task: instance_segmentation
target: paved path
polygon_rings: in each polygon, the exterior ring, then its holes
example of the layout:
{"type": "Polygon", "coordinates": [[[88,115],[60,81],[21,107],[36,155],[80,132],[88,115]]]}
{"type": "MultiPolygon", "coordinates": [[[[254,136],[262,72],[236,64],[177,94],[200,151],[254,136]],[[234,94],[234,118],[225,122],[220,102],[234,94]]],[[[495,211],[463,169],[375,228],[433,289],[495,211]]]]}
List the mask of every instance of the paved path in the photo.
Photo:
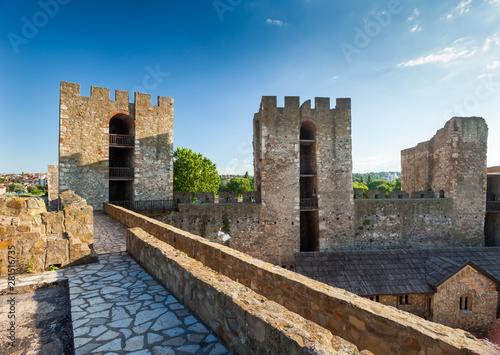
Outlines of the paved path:
{"type": "Polygon", "coordinates": [[[36,275],[18,276],[17,281],[18,287],[35,282],[52,282],[67,278],[69,282],[75,350],[76,354],[202,354],[214,355],[230,353],[226,346],[195,316],[164,287],[155,280],[133,259],[125,251],[125,238],[126,228],[102,213],[94,213],[94,247],[99,254],[99,263],[70,268],[36,275]]]}

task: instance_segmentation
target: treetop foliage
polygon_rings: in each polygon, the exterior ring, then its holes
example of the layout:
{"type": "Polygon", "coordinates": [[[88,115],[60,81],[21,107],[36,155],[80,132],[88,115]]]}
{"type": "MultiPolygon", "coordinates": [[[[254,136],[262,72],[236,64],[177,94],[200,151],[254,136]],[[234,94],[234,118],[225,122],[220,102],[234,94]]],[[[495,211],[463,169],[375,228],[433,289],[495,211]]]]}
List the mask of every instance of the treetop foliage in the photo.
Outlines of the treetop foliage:
{"type": "Polygon", "coordinates": [[[219,179],[216,165],[209,159],[205,157],[200,153],[193,152],[191,149],[179,147],[174,152],[173,157],[174,159],[173,163],[174,177],[173,187],[174,191],[182,191],[195,193],[198,192],[216,192],[219,186],[219,179]]]}

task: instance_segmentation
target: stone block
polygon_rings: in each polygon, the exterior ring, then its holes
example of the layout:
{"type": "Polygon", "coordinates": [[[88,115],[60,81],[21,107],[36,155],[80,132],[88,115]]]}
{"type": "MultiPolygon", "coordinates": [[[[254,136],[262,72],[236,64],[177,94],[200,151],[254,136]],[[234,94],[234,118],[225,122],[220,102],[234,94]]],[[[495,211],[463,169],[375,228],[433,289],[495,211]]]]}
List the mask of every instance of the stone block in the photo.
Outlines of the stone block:
{"type": "Polygon", "coordinates": [[[76,264],[84,262],[86,257],[89,257],[91,254],[91,250],[87,244],[81,242],[79,238],[75,237],[68,233],[69,245],[69,253],[70,263],[76,263],[76,264]]]}
{"type": "Polygon", "coordinates": [[[51,265],[58,264],[65,265],[69,264],[70,260],[69,255],[69,240],[65,239],[61,236],[57,236],[53,237],[49,237],[49,239],[47,242],[47,246],[46,265],[47,267],[51,265]]]}

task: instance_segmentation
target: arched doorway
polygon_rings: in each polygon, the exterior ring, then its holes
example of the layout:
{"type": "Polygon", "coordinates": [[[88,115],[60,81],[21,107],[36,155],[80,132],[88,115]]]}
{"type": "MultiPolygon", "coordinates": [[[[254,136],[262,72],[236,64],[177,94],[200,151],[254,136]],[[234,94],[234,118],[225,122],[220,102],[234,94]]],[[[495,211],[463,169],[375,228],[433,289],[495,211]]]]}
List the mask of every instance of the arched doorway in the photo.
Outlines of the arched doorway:
{"type": "Polygon", "coordinates": [[[302,121],[300,128],[300,252],[316,251],[319,250],[319,223],[318,216],[317,187],[316,145],[316,135],[317,127],[314,121],[307,119],[302,121]]]}
{"type": "Polygon", "coordinates": [[[132,201],[134,194],[133,184],[134,180],[134,144],[135,146],[134,122],[131,117],[125,114],[116,114],[109,121],[109,202],[126,201],[132,201]]]}

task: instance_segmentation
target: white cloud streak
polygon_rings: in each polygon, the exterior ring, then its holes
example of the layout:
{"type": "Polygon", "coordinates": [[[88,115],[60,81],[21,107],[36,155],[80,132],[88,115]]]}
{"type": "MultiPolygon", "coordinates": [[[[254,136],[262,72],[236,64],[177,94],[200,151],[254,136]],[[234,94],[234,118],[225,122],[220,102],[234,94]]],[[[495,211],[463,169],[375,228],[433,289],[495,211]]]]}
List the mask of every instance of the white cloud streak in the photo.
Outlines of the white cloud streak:
{"type": "Polygon", "coordinates": [[[460,16],[470,11],[472,0],[462,0],[451,12],[446,15],[446,19],[451,20],[456,16],[460,16]]]}
{"type": "Polygon", "coordinates": [[[280,20],[274,20],[270,18],[269,17],[266,21],[267,24],[274,25],[281,27],[284,26],[284,22],[280,20]]]}
{"type": "Polygon", "coordinates": [[[464,57],[471,57],[477,53],[477,49],[467,49],[463,48],[459,49],[452,47],[447,47],[435,53],[431,53],[431,54],[414,59],[398,64],[398,67],[412,67],[425,64],[436,63],[448,63],[456,59],[464,57]]]}

